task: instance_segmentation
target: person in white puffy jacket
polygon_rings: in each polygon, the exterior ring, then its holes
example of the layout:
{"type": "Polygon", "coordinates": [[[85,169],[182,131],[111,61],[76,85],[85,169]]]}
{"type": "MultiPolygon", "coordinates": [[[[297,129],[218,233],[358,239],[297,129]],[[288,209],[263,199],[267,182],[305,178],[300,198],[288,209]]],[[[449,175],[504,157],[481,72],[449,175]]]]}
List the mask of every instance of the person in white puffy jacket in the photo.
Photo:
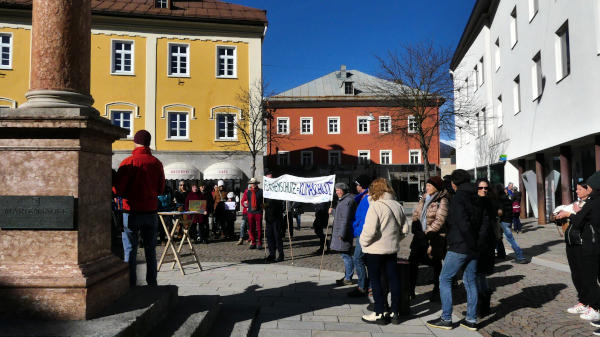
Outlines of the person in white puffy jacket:
{"type": "Polygon", "coordinates": [[[395,200],[395,194],[389,182],[382,177],[373,181],[369,187],[369,208],[366,215],[365,222],[360,238],[360,242],[367,266],[375,303],[374,307],[375,311],[371,314],[362,316],[362,320],[368,323],[387,324],[391,318],[392,324],[400,324],[399,313],[399,304],[400,284],[397,269],[397,254],[400,242],[408,232],[408,226],[403,208],[399,202],[395,200]],[[381,284],[381,274],[382,270],[387,274],[391,295],[390,317],[385,316],[384,307],[385,300],[381,284]]]}

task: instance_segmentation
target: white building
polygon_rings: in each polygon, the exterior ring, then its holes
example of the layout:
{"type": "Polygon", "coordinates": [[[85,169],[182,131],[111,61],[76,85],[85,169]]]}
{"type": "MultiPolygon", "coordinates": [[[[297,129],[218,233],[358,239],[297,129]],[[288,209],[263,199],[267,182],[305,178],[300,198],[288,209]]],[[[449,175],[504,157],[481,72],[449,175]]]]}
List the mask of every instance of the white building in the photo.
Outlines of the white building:
{"type": "Polygon", "coordinates": [[[543,223],[554,205],[569,202],[573,196],[574,183],[600,169],[600,100],[598,100],[600,77],[600,0],[478,0],[475,5],[451,62],[451,67],[456,93],[456,106],[468,100],[475,103],[469,105],[479,113],[476,119],[456,121],[456,168],[471,170],[476,177],[487,176],[500,183],[514,182],[527,196],[527,209],[543,223]],[[506,164],[500,160],[501,156],[507,159],[506,164]]]}

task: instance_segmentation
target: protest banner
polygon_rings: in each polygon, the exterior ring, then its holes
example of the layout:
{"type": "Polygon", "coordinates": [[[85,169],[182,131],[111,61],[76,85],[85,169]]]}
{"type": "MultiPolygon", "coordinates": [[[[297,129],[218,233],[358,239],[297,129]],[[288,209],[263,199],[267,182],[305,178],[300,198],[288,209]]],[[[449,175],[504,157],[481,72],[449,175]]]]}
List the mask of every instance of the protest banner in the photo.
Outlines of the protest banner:
{"type": "Polygon", "coordinates": [[[263,177],[263,192],[265,198],[308,203],[319,203],[332,201],[333,197],[335,181],[335,175],[306,178],[289,175],[283,175],[276,178],[263,177]]]}

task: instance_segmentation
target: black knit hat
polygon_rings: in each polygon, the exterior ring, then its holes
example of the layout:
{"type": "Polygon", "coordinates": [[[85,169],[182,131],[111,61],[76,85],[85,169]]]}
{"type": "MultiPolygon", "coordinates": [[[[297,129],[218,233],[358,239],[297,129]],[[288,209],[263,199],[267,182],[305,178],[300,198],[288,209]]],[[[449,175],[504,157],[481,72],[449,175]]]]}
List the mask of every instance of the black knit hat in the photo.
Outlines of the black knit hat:
{"type": "Polygon", "coordinates": [[[441,191],[443,187],[443,181],[441,177],[437,176],[433,176],[429,178],[426,183],[428,183],[432,185],[439,191],[441,191]]]}
{"type": "Polygon", "coordinates": [[[594,173],[586,180],[587,185],[591,187],[592,189],[596,190],[600,190],[600,171],[598,171],[594,173]]]}
{"type": "Polygon", "coordinates": [[[150,144],[151,138],[151,134],[147,131],[142,129],[137,132],[136,133],[134,137],[134,143],[148,147],[150,144]]]}
{"type": "Polygon", "coordinates": [[[359,175],[355,180],[355,184],[360,186],[365,189],[367,189],[369,186],[371,182],[371,179],[366,175],[359,175]]]}

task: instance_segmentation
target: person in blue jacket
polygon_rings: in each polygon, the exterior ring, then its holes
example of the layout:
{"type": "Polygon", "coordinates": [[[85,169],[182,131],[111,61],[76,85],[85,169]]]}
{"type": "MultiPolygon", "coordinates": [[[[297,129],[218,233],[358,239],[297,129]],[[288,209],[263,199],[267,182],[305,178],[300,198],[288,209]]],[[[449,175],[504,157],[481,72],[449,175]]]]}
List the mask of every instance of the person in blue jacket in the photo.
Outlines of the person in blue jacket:
{"type": "Polygon", "coordinates": [[[368,295],[368,279],[364,261],[363,259],[364,255],[359,242],[359,238],[363,228],[367,211],[369,207],[368,194],[368,187],[372,181],[367,175],[360,175],[355,181],[356,189],[358,193],[355,197],[355,201],[358,206],[357,207],[354,218],[353,223],[354,238],[356,238],[356,243],[353,257],[355,270],[358,277],[358,287],[347,294],[352,297],[363,297],[368,295]]]}

